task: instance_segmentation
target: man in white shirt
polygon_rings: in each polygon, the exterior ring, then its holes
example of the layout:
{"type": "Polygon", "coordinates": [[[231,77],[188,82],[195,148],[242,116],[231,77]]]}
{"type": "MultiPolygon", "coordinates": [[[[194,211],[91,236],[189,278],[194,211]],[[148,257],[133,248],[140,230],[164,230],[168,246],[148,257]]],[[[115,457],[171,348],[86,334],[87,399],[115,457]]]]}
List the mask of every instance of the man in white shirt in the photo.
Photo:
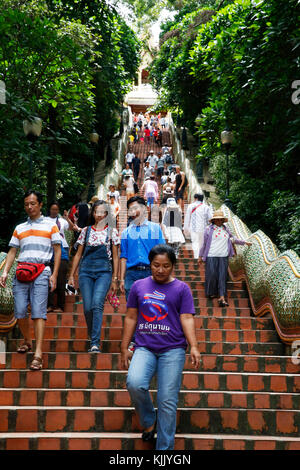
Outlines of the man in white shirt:
{"type": "Polygon", "coordinates": [[[36,278],[25,282],[15,277],[13,282],[14,310],[15,317],[18,321],[18,325],[24,337],[24,341],[18,348],[17,353],[26,353],[32,350],[32,337],[28,314],[28,303],[31,307],[31,318],[34,322],[35,344],[35,353],[30,366],[30,370],[42,370],[42,346],[47,316],[47,305],[49,284],[52,292],[56,288],[58,272],[61,258],[61,238],[58,227],[55,222],[50,220],[42,215],[43,197],[38,191],[28,190],[24,196],[24,208],[28,216],[27,221],[16,226],[9,244],[10,248],[7,255],[6,260],[0,280],[0,287],[6,287],[6,283],[9,272],[15,260],[18,262],[18,266],[28,262],[32,268],[36,267],[39,274],[36,278]],[[49,266],[52,256],[54,250],[54,266],[52,274],[49,266]]]}
{"type": "Polygon", "coordinates": [[[150,165],[148,159],[145,164],[144,171],[144,180],[148,177],[150,178],[154,172],[153,168],[150,165]]]}
{"type": "Polygon", "coordinates": [[[206,227],[213,213],[212,209],[207,204],[203,202],[204,197],[203,194],[194,194],[194,202],[188,206],[184,221],[184,230],[186,237],[191,237],[192,247],[195,259],[198,259],[200,249],[203,243],[204,233],[206,227]]]}
{"type": "Polygon", "coordinates": [[[135,156],[135,154],[134,153],[129,151],[126,155],[125,158],[125,164],[127,164],[128,163],[130,168],[132,169],[132,162],[135,156]]]}
{"type": "Polygon", "coordinates": [[[155,169],[157,164],[158,158],[158,156],[154,154],[154,151],[152,150],[150,150],[150,154],[147,160],[152,168],[155,169]]]}

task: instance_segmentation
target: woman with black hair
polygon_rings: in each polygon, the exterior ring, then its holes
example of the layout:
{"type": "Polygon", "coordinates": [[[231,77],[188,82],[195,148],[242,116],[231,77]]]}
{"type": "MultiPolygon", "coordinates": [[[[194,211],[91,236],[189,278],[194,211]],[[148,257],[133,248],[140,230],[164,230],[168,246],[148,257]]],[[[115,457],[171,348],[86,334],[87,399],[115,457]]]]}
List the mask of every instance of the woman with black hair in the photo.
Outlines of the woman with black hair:
{"type": "MultiPolygon", "coordinates": [[[[49,207],[48,218],[53,222],[55,222],[58,227],[61,239],[61,260],[58,273],[57,282],[57,286],[55,291],[49,291],[48,302],[48,306],[47,311],[50,312],[61,313],[64,311],[65,301],[65,289],[67,277],[67,273],[69,260],[69,246],[65,236],[65,232],[72,229],[74,225],[70,220],[66,220],[66,216],[61,218],[60,213],[60,207],[58,201],[53,201],[49,207]],[[57,297],[56,302],[57,307],[54,304],[54,296],[55,292],[57,297]]],[[[51,272],[53,272],[54,264],[54,254],[50,263],[51,272]]]]}
{"type": "Polygon", "coordinates": [[[77,241],[78,247],[76,254],[74,258],[69,278],[69,284],[74,286],[74,276],[79,264],[79,286],[83,299],[84,312],[88,329],[88,333],[91,341],[91,346],[88,352],[100,352],[100,341],[102,322],[104,303],[108,292],[115,293],[117,289],[117,275],[119,266],[118,247],[120,240],[117,229],[113,228],[110,216],[110,209],[108,204],[102,200],[98,200],[93,206],[91,212],[91,224],[83,229],[77,241]]]}
{"type": "Polygon", "coordinates": [[[200,366],[200,354],[198,349],[193,316],[195,312],[193,299],[189,286],[185,283],[173,277],[173,269],[176,262],[176,256],[173,249],[169,245],[161,244],[151,249],[149,256],[150,265],[152,276],[136,281],[130,291],[127,304],[127,310],[121,347],[121,366],[127,369],[131,358],[127,381],[127,387],[144,431],[141,438],[145,441],[150,441],[154,439],[154,435],[157,429],[156,450],[170,450],[174,448],[174,441],[176,426],[176,411],[187,346],[187,341],[190,345],[190,354],[192,363],[196,369],[200,366]],[[158,408],[156,413],[149,392],[150,381],[156,373],[158,382],[157,399],[158,408]],[[132,357],[127,347],[135,330],[135,349],[132,357]]]}

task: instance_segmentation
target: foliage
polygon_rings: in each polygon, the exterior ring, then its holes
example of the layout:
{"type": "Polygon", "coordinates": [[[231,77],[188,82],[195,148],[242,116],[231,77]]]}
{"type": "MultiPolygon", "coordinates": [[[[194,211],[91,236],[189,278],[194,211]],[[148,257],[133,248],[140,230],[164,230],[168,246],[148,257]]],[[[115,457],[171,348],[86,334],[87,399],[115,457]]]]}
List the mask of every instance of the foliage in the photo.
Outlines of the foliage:
{"type": "Polygon", "coordinates": [[[15,223],[24,217],[22,194],[28,186],[30,156],[33,162],[33,186],[52,199],[59,196],[63,208],[70,207],[75,197],[89,181],[91,172],[92,150],[87,136],[95,128],[101,136],[101,156],[107,141],[118,131],[120,104],[134,77],[139,63],[138,42],[133,32],[119,16],[117,12],[104,1],[95,0],[87,3],[50,0],[2,0],[0,7],[0,79],[4,81],[6,88],[6,104],[0,104],[0,124],[2,137],[0,141],[0,192],[6,208],[1,213],[0,239],[7,240],[15,223]],[[42,136],[34,143],[27,141],[24,136],[22,120],[38,115],[43,121],[42,136]]]}
{"type": "MultiPolygon", "coordinates": [[[[229,126],[236,136],[232,150],[234,154],[231,165],[235,176],[230,195],[241,217],[248,221],[246,206],[249,201],[253,209],[250,220],[256,219],[255,225],[275,237],[275,241],[281,245],[280,233],[275,233],[269,226],[281,226],[287,221],[281,213],[273,214],[273,219],[266,220],[265,213],[274,203],[274,190],[281,191],[289,190],[299,195],[299,186],[297,182],[297,167],[300,135],[299,126],[300,122],[299,109],[292,104],[290,87],[295,77],[299,75],[299,59],[298,50],[300,35],[298,27],[291,22],[290,13],[293,1],[254,4],[250,1],[236,1],[235,4],[224,9],[205,26],[200,31],[191,53],[192,73],[194,77],[200,77],[201,73],[207,75],[211,83],[209,90],[209,106],[202,110],[200,133],[204,141],[199,151],[202,157],[210,157],[220,150],[220,131],[229,126]]],[[[224,186],[225,171],[213,171],[218,188],[224,186]]],[[[289,238],[290,247],[297,247],[297,242],[289,238]]],[[[222,188],[219,193],[224,196],[222,188]]]]}
{"type": "Polygon", "coordinates": [[[159,102],[158,106],[165,107],[176,112],[183,118],[183,122],[191,128],[197,115],[205,104],[207,93],[207,82],[203,81],[201,85],[191,76],[191,68],[189,62],[189,52],[194,42],[198,30],[202,23],[208,22],[215,12],[213,10],[203,9],[190,11],[190,5],[187,5],[183,12],[178,13],[173,22],[169,21],[162,25],[161,44],[159,52],[154,59],[150,69],[150,77],[159,95],[159,102]]]}
{"type": "Polygon", "coordinates": [[[275,2],[256,2],[252,0],[237,0],[220,10],[216,7],[216,13],[205,24],[196,26],[195,18],[200,11],[182,11],[174,21],[168,21],[163,27],[160,50],[154,61],[151,74],[154,85],[162,91],[163,102],[180,115],[195,135],[194,117],[199,115],[199,157],[208,160],[220,197],[224,199],[226,190],[225,149],[221,148],[220,132],[229,127],[234,133],[234,142],[230,150],[230,198],[238,215],[254,230],[260,228],[270,235],[280,248],[299,248],[299,239],[295,235],[297,223],[294,216],[270,209],[277,207],[278,194],[283,194],[283,200],[295,201],[292,206],[296,210],[295,202],[299,197],[299,184],[297,179],[300,139],[300,107],[292,102],[292,84],[299,76],[299,47],[300,43],[299,16],[293,0],[279,0],[275,2]],[[295,18],[290,17],[293,11],[295,18]]]}

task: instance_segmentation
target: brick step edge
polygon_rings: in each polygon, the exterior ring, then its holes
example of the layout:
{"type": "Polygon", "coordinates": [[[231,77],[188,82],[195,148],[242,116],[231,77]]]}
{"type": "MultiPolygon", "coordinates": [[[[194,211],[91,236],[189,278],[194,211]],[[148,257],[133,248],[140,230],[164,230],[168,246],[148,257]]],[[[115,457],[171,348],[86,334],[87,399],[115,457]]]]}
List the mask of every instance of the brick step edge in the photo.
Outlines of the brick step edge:
{"type": "MultiPolygon", "coordinates": [[[[52,407],[56,408],[63,407],[95,407],[112,406],[116,407],[123,406],[131,407],[132,405],[130,397],[126,389],[76,389],[78,390],[68,389],[27,388],[19,389],[12,388],[8,389],[1,389],[0,401],[0,405],[6,407],[10,406],[17,407],[35,406],[44,407],[52,407]]],[[[179,394],[178,407],[183,408],[196,407],[208,409],[222,408],[262,410],[269,409],[279,409],[292,411],[299,408],[300,397],[298,393],[276,392],[253,392],[225,391],[187,390],[181,390],[179,394]]],[[[154,406],[157,407],[157,390],[150,389],[149,391],[153,399],[154,406]]]]}
{"type": "MultiPolygon", "coordinates": [[[[152,446],[142,442],[140,433],[71,433],[12,433],[8,436],[7,433],[0,433],[0,450],[112,450],[116,451],[129,450],[153,450],[152,446]]],[[[263,436],[204,434],[175,434],[175,445],[174,450],[182,451],[197,450],[300,450],[300,438],[294,437],[263,436]]]]}
{"type": "MultiPolygon", "coordinates": [[[[202,354],[202,361],[200,370],[208,372],[246,372],[258,373],[291,373],[298,374],[299,370],[298,364],[293,362],[293,356],[276,356],[266,355],[262,356],[250,355],[236,355],[202,354]]],[[[43,352],[44,368],[52,370],[76,370],[89,369],[90,371],[107,369],[116,371],[121,369],[121,359],[119,353],[103,353],[99,355],[87,353],[64,352],[43,352]]],[[[19,370],[29,368],[32,358],[32,353],[26,355],[22,355],[16,352],[6,352],[5,364],[0,364],[0,369],[17,369],[19,370]]],[[[185,370],[192,370],[190,359],[190,354],[186,353],[186,357],[185,370]]]]}

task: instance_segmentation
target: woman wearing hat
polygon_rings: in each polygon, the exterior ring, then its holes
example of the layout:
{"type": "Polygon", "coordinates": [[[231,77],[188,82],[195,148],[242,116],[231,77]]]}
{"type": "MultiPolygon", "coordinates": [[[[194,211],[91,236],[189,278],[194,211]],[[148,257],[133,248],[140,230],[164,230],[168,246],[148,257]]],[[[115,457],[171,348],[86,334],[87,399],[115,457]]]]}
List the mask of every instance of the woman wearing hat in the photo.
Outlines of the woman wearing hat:
{"type": "Polygon", "coordinates": [[[163,198],[162,202],[164,205],[169,197],[174,197],[174,193],[175,185],[171,182],[171,178],[169,177],[168,176],[167,181],[163,186],[163,198]]]}
{"type": "Polygon", "coordinates": [[[236,239],[229,230],[224,223],[228,221],[221,210],[219,210],[214,212],[213,216],[210,220],[211,224],[206,229],[204,236],[204,241],[199,253],[199,262],[205,262],[205,295],[211,298],[218,297],[219,306],[224,307],[229,305],[227,301],[227,290],[226,286],[228,267],[228,258],[234,256],[234,250],[233,243],[240,245],[246,245],[251,247],[252,243],[236,239]]]}

